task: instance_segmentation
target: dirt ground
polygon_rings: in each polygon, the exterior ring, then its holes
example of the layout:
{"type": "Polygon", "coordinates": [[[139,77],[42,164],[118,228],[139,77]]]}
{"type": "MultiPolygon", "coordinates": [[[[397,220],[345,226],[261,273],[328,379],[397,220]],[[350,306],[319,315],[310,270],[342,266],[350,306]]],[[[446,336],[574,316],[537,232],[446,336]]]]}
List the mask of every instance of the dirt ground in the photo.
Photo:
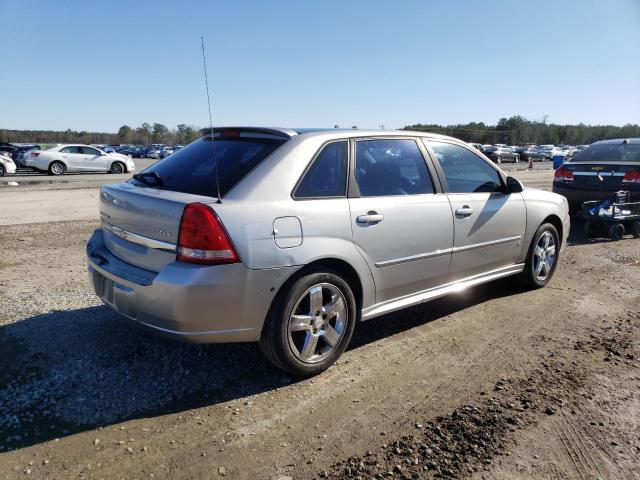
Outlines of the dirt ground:
{"type": "MultiPolygon", "coordinates": [[[[334,367],[318,377],[300,382],[265,365],[255,345],[182,345],[143,333],[99,303],[89,287],[84,260],[85,242],[97,224],[97,213],[86,218],[36,223],[6,221],[0,228],[0,411],[0,478],[231,478],[250,479],[363,478],[640,479],[640,240],[586,240],[576,227],[552,282],[544,290],[526,291],[509,278],[365,323],[358,327],[350,348],[334,367]]],[[[548,186],[549,176],[532,179],[548,186]]],[[[0,218],[7,207],[0,202],[0,218]]]]}

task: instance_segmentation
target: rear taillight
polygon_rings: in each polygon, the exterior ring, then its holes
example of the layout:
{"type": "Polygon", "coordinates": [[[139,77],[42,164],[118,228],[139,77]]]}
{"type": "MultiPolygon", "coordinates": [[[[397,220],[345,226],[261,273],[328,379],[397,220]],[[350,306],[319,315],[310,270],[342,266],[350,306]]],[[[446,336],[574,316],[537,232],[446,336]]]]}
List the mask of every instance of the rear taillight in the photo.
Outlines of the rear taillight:
{"type": "Polygon", "coordinates": [[[626,172],[622,181],[624,183],[640,183],[640,171],[630,171],[626,172]]]}
{"type": "Polygon", "coordinates": [[[201,203],[187,204],[183,212],[179,230],[177,250],[177,260],[185,262],[211,265],[235,263],[239,261],[237,254],[227,233],[214,211],[206,205],[201,203]]]}
{"type": "Polygon", "coordinates": [[[563,166],[562,166],[556,170],[554,174],[554,181],[573,181],[574,179],[573,171],[572,171],[568,169],[563,166]]]}
{"type": "Polygon", "coordinates": [[[34,157],[36,157],[40,155],[40,152],[31,152],[31,156],[34,157]]]}

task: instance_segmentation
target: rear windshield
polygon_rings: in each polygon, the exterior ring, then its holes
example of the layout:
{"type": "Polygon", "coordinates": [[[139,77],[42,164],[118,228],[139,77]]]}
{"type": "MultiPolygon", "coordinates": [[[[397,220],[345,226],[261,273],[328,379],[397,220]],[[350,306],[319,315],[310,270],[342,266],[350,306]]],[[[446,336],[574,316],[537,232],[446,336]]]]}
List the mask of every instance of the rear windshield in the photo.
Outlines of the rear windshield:
{"type": "Polygon", "coordinates": [[[640,144],[594,144],[576,154],[571,161],[574,162],[582,161],[595,162],[640,162],[640,144]]]}
{"type": "Polygon", "coordinates": [[[152,179],[147,183],[134,179],[129,181],[138,185],[150,186],[161,189],[205,196],[217,197],[216,170],[214,159],[214,147],[219,179],[220,193],[222,197],[235,185],[282,144],[285,140],[244,137],[216,139],[212,142],[210,138],[205,137],[190,144],[144,170],[143,175],[148,172],[154,172],[160,177],[160,182],[156,182],[152,179]]]}

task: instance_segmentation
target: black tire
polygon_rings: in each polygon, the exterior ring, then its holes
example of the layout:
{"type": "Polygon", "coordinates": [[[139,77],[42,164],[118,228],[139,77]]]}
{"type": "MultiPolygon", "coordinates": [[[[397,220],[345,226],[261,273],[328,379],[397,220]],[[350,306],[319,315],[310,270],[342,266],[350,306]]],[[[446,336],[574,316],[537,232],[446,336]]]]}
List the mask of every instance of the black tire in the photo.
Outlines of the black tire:
{"type": "Polygon", "coordinates": [[[631,232],[634,238],[640,238],[640,221],[634,221],[632,225],[631,232]]]}
{"type": "Polygon", "coordinates": [[[609,227],[608,231],[608,235],[611,240],[616,241],[622,239],[625,234],[625,229],[623,224],[621,223],[612,223],[609,227]]]}
{"type": "Polygon", "coordinates": [[[499,156],[497,158],[497,163],[500,164],[502,163],[502,158],[503,157],[499,156]]]}
{"type": "Polygon", "coordinates": [[[66,167],[63,162],[57,161],[53,161],[49,166],[48,171],[49,175],[59,176],[64,174],[66,171],[66,167]]]}
{"type": "Polygon", "coordinates": [[[583,232],[585,237],[588,239],[591,237],[593,228],[592,227],[592,223],[590,220],[586,220],[584,223],[583,228],[583,232]]]}
{"type": "Polygon", "coordinates": [[[113,174],[121,174],[126,172],[126,168],[125,165],[121,162],[117,162],[117,161],[112,163],[109,172],[113,174]]]}
{"type": "Polygon", "coordinates": [[[553,224],[545,223],[538,228],[533,238],[528,251],[524,270],[522,274],[522,278],[526,286],[533,289],[542,288],[550,281],[554,274],[559,260],[560,246],[559,236],[557,230],[553,224]],[[555,255],[553,264],[550,270],[544,279],[539,278],[535,270],[535,249],[541,238],[546,232],[550,233],[555,243],[555,255]]]}
{"type": "Polygon", "coordinates": [[[266,359],[275,366],[294,376],[307,377],[321,373],[332,365],[346,349],[351,339],[358,316],[355,297],[351,289],[344,279],[336,273],[326,269],[314,269],[306,272],[286,285],[276,298],[265,321],[259,345],[262,352],[266,359]],[[309,289],[320,284],[332,286],[342,294],[346,304],[345,324],[340,339],[326,357],[318,361],[306,362],[300,359],[295,353],[290,341],[289,324],[294,308],[306,294],[309,289]]]}
{"type": "Polygon", "coordinates": [[[517,154],[514,158],[515,163],[519,163],[520,162],[520,158],[517,154]]]}
{"type": "Polygon", "coordinates": [[[6,171],[4,165],[0,164],[0,177],[3,177],[6,173],[6,171]]]}

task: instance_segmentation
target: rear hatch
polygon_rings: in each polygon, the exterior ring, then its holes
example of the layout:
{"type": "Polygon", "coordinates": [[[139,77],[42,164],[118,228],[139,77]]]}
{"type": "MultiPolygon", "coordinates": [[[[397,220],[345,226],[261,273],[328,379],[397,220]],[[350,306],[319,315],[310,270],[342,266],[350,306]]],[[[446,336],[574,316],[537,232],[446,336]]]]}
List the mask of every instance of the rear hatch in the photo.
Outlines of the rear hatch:
{"type": "Polygon", "coordinates": [[[149,270],[158,272],[166,265],[176,260],[176,248],[182,215],[186,205],[193,203],[214,203],[244,178],[258,165],[289,138],[280,132],[256,129],[214,129],[214,142],[210,135],[190,144],[138,174],[126,183],[102,186],[100,198],[100,212],[105,246],[113,255],[130,264],[149,270]]]}
{"type": "Polygon", "coordinates": [[[130,183],[103,185],[100,197],[100,215],[105,246],[111,253],[126,262],[145,269],[158,272],[166,265],[176,259],[175,251],[181,218],[185,205],[195,202],[209,203],[216,200],[208,197],[136,186],[130,183]]]}
{"type": "Polygon", "coordinates": [[[570,162],[564,164],[564,168],[573,174],[573,181],[567,181],[565,186],[569,189],[592,190],[610,191],[614,192],[622,189],[625,175],[629,172],[633,172],[637,171],[640,164],[635,165],[628,163],[592,163],[570,162]]]}

